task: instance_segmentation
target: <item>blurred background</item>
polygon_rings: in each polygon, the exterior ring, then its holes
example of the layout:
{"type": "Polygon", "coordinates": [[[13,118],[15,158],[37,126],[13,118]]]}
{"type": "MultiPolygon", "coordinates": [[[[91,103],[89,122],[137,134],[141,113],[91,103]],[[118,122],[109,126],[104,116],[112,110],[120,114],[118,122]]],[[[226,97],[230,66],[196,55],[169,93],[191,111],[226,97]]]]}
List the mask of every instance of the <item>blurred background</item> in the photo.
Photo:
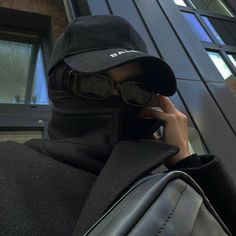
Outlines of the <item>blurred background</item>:
{"type": "Polygon", "coordinates": [[[64,30],[69,21],[78,16],[108,14],[120,15],[127,19],[143,37],[147,45],[149,53],[160,57],[167,61],[175,72],[178,84],[178,92],[171,98],[178,108],[189,117],[189,134],[191,150],[200,154],[209,152],[218,155],[224,162],[228,171],[236,181],[236,75],[236,0],[63,0],[0,0],[0,141],[13,140],[19,142],[23,142],[32,138],[47,138],[47,125],[50,119],[51,107],[47,92],[47,78],[46,74],[52,47],[56,39],[64,30]]]}

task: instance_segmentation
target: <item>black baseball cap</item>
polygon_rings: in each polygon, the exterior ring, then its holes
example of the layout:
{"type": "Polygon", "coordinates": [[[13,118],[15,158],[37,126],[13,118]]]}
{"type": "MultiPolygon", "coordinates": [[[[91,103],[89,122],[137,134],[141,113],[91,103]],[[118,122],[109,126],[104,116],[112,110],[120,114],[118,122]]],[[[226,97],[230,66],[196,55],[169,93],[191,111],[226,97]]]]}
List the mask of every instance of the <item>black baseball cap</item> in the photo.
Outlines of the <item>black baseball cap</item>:
{"type": "Polygon", "coordinates": [[[148,54],[144,41],[141,37],[128,21],[121,17],[112,15],[100,15],[98,16],[91,16],[79,17],[70,23],[62,34],[56,41],[52,53],[48,73],[49,75],[57,65],[64,61],[70,68],[85,74],[97,73],[134,61],[140,61],[144,71],[145,79],[144,83],[145,83],[152,87],[154,91],[162,95],[169,96],[173,95],[176,90],[176,80],[173,72],[169,65],[166,62],[159,58],[148,54]]]}

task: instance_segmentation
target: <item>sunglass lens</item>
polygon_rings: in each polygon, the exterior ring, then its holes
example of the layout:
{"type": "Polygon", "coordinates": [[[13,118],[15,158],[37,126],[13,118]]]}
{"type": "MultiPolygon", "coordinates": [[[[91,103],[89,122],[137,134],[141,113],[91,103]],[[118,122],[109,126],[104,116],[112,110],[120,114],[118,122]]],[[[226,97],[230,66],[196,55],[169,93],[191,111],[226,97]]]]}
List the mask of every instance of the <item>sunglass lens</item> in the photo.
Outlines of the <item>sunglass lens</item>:
{"type": "Polygon", "coordinates": [[[122,96],[123,98],[128,104],[137,106],[141,106],[148,105],[150,102],[152,98],[152,91],[143,84],[138,82],[132,81],[128,81],[124,83],[123,82],[121,89],[122,96]]]}
{"type": "Polygon", "coordinates": [[[86,76],[82,76],[75,79],[73,84],[72,87],[73,92],[78,95],[88,98],[93,99],[102,99],[106,97],[107,97],[111,90],[112,86],[111,81],[105,78],[94,75],[88,75],[86,76]]]}

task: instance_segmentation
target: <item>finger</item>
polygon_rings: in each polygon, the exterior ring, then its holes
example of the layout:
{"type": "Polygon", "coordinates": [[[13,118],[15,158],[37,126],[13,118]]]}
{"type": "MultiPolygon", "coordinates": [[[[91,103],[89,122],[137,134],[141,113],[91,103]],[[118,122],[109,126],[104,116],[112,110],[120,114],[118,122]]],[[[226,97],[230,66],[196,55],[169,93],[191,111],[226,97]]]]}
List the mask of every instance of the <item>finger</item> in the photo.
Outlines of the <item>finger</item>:
{"type": "Polygon", "coordinates": [[[160,96],[158,95],[154,95],[151,101],[151,102],[148,107],[160,107],[160,96]]]}
{"type": "Polygon", "coordinates": [[[150,114],[146,111],[153,110],[162,111],[162,109],[160,107],[160,102],[159,95],[154,95],[156,96],[153,96],[151,103],[147,106],[143,107],[143,108],[139,114],[138,113],[138,117],[148,117],[148,114],[150,114]]]}
{"type": "Polygon", "coordinates": [[[171,113],[176,113],[177,111],[177,110],[175,106],[168,97],[162,96],[160,96],[160,107],[162,108],[164,112],[171,113]]]}

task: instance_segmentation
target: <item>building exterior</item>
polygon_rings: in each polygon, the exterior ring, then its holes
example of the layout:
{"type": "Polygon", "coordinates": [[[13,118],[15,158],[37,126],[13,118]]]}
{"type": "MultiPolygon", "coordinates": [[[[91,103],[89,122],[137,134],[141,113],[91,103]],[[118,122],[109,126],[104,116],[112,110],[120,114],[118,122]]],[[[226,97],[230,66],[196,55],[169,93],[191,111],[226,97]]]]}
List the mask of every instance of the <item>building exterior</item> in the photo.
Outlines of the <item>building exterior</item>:
{"type": "Polygon", "coordinates": [[[218,155],[224,162],[228,171],[236,182],[236,174],[235,170],[236,164],[235,154],[236,150],[236,7],[235,0],[82,0],[46,1],[43,6],[41,1],[30,1],[36,4],[29,9],[13,7],[17,14],[25,15],[25,21],[18,25],[8,18],[12,8],[8,3],[17,1],[0,1],[0,12],[4,12],[4,17],[0,14],[1,29],[0,34],[0,45],[6,44],[6,40],[12,41],[9,29],[9,24],[17,28],[21,28],[21,37],[15,36],[15,41],[30,42],[32,46],[31,57],[31,65],[39,65],[28,68],[27,86],[23,98],[13,91],[14,99],[2,100],[1,95],[2,84],[6,83],[0,78],[0,132],[2,139],[13,138],[22,130],[23,139],[29,130],[29,137],[37,135],[42,136],[50,117],[50,108],[49,101],[46,95],[46,82],[43,88],[37,87],[37,78],[41,77],[36,72],[46,70],[51,46],[56,38],[66,25],[65,12],[69,21],[78,16],[106,14],[120,15],[127,19],[143,37],[147,45],[149,53],[160,57],[167,61],[174,70],[178,83],[178,92],[171,98],[178,108],[188,116],[190,141],[193,150],[199,153],[211,152],[218,155]],[[27,41],[25,28],[38,32],[27,41]],[[27,21],[27,14],[36,19],[35,23],[27,21]],[[41,95],[37,90],[44,91],[41,95]],[[38,11],[40,5],[41,12],[38,11]]]}

